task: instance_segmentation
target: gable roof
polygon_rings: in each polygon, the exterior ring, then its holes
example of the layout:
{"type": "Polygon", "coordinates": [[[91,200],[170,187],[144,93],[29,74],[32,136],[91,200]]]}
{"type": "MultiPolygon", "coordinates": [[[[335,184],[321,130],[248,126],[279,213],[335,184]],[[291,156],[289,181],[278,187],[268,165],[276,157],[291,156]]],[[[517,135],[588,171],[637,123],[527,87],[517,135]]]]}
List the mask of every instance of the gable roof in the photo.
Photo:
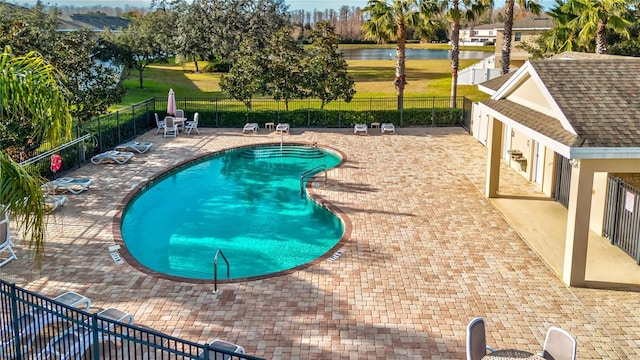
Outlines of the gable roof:
{"type": "Polygon", "coordinates": [[[629,62],[629,59],[603,59],[605,60],[535,61],[531,63],[542,82],[578,135],[586,141],[582,146],[599,147],[631,147],[640,146],[640,58],[629,62]]]}
{"type": "Polygon", "coordinates": [[[620,57],[609,56],[597,59],[541,60],[527,62],[521,69],[505,79],[489,101],[481,102],[491,109],[532,130],[568,147],[595,148],[640,148],[640,58],[620,57]],[[518,87],[518,81],[530,75],[549,97],[562,115],[557,118],[546,115],[506,99],[511,88],[518,87]]]}

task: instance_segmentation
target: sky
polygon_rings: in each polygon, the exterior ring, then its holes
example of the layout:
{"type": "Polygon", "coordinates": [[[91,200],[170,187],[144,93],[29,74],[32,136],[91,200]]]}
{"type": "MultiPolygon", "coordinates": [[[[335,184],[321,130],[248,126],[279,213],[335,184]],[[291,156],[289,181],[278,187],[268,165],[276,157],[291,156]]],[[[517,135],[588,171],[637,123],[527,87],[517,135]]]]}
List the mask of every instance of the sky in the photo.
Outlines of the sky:
{"type": "MultiPolygon", "coordinates": [[[[325,9],[339,9],[342,5],[365,7],[367,0],[293,0],[284,0],[288,4],[290,10],[302,9],[308,11],[312,11],[315,9],[322,11],[325,9]]],[[[127,5],[135,7],[149,7],[151,0],[42,0],[44,4],[63,6],[90,6],[99,5],[117,7],[123,7],[127,5]]],[[[37,1],[35,0],[2,0],[10,3],[34,5],[37,1]]]]}

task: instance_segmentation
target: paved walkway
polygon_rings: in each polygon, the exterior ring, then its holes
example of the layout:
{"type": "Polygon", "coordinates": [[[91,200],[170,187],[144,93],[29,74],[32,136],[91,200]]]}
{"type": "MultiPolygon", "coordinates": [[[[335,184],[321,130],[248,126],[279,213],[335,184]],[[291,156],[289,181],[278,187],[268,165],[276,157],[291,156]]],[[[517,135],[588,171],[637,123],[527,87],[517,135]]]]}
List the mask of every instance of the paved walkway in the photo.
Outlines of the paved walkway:
{"type": "MultiPolygon", "coordinates": [[[[347,158],[345,165],[329,173],[329,185],[315,190],[319,196],[341,209],[352,222],[352,234],[342,248],[347,252],[334,262],[323,261],[309,268],[289,275],[245,283],[223,284],[215,295],[212,284],[178,283],[145,275],[127,264],[115,265],[106,248],[113,244],[112,219],[120,202],[139,182],[179,162],[207,152],[249,144],[280,141],[280,136],[261,129],[260,133],[243,135],[239,129],[202,129],[200,135],[164,139],[153,131],[138,139],[156,143],[148,154],[138,155],[127,165],[86,165],[70,175],[89,176],[97,181],[86,194],[72,196],[60,216],[50,219],[46,261],[38,272],[19,240],[17,248],[20,259],[0,268],[2,279],[50,296],[71,289],[92,298],[93,310],[114,306],[134,314],[137,324],[201,343],[220,338],[243,345],[249,354],[276,359],[465,359],[465,325],[476,315],[487,320],[488,341],[493,347],[540,351],[548,326],[561,326],[578,338],[578,359],[640,359],[640,293],[572,288],[567,288],[483,194],[486,149],[459,128],[400,128],[397,135],[354,136],[351,129],[293,129],[285,141],[316,143],[343,151],[347,158]]],[[[520,176],[504,168],[501,179],[501,193],[530,191],[520,176]]]]}

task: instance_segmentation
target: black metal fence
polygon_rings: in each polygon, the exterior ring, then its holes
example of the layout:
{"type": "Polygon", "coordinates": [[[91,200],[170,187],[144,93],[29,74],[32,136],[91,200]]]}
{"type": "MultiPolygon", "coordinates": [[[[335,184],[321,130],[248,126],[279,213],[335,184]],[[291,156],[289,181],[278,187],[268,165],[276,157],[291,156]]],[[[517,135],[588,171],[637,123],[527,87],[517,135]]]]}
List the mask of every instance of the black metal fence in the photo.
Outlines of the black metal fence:
{"type": "Polygon", "coordinates": [[[0,357],[11,359],[140,359],[223,359],[227,360],[244,359],[255,360],[259,358],[204,344],[200,344],[170,336],[149,329],[127,324],[74,308],[0,280],[0,302],[2,309],[0,316],[0,327],[2,342],[0,350],[0,357]]]}
{"type": "MultiPolygon", "coordinates": [[[[428,126],[432,127],[459,126],[469,129],[471,101],[463,97],[456,98],[456,108],[450,108],[450,97],[404,97],[404,110],[397,110],[397,98],[387,98],[354,99],[349,103],[342,101],[329,102],[323,109],[319,100],[292,100],[288,104],[270,99],[253,99],[249,107],[242,102],[228,99],[208,98],[177,98],[177,107],[183,109],[187,118],[192,119],[194,114],[199,112],[199,127],[231,127],[242,128],[246,122],[256,122],[264,126],[266,122],[281,123],[287,122],[293,127],[312,127],[335,128],[352,127],[355,123],[389,122],[401,127],[406,126],[428,126]]],[[[113,149],[119,144],[133,139],[156,127],[154,113],[162,120],[166,115],[167,99],[152,98],[137,104],[86,122],[76,128],[76,138],[89,137],[80,143],[55,149],[62,158],[61,173],[77,168],[96,154],[113,149]]],[[[39,169],[40,174],[50,179],[57,175],[50,169],[50,159],[44,158],[32,165],[39,169]]]]}
{"type": "Polygon", "coordinates": [[[608,180],[607,195],[605,211],[605,217],[604,236],[608,238],[612,244],[616,245],[636,260],[640,266],[640,190],[624,182],[622,178],[613,175],[609,175],[608,180]]]}

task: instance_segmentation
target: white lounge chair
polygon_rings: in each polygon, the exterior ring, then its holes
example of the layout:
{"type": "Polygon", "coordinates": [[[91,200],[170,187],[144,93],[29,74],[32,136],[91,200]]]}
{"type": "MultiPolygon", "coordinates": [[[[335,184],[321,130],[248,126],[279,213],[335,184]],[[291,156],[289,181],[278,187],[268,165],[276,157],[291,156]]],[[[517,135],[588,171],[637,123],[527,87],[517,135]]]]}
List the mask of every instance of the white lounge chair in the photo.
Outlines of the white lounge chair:
{"type": "Polygon", "coordinates": [[[381,134],[388,132],[395,134],[395,127],[393,123],[382,123],[380,126],[381,134]]]}
{"type": "MultiPolygon", "coordinates": [[[[59,312],[58,314],[40,309],[34,309],[23,313],[19,313],[17,320],[19,324],[20,332],[16,335],[13,323],[7,324],[0,330],[0,338],[2,342],[0,345],[0,357],[11,357],[16,345],[16,339],[19,338],[24,352],[28,351],[31,344],[40,333],[44,329],[54,322],[65,321],[64,316],[66,312],[66,308],[50,308],[59,312]]],[[[91,304],[91,299],[74,292],[70,291],[62,294],[52,299],[57,302],[70,307],[78,307],[87,312],[91,304]]]]}
{"type": "Polygon", "coordinates": [[[195,129],[195,132],[199,134],[198,126],[199,114],[199,113],[195,112],[193,121],[187,121],[185,125],[185,131],[186,135],[190,135],[191,131],[195,129]]]}
{"type": "Polygon", "coordinates": [[[176,137],[178,134],[179,130],[178,125],[173,117],[167,116],[165,119],[164,133],[164,137],[176,137]]]}
{"type": "MultiPolygon", "coordinates": [[[[246,354],[244,347],[239,345],[224,341],[219,339],[215,339],[208,345],[212,347],[232,353],[241,354],[246,354]]],[[[225,354],[211,350],[209,353],[209,359],[222,360],[230,360],[234,358],[231,354],[225,354]]],[[[204,358],[205,353],[203,350],[198,356],[198,358],[204,358]]]]}
{"type": "Polygon", "coordinates": [[[259,128],[259,124],[257,123],[247,123],[244,125],[243,132],[244,133],[247,131],[251,131],[256,134],[259,128]]]}
{"type": "Polygon", "coordinates": [[[117,146],[116,146],[115,150],[118,151],[134,151],[141,154],[146,152],[152,147],[153,143],[149,142],[144,142],[130,141],[117,146]]]}
{"type": "MultiPolygon", "coordinates": [[[[85,353],[94,343],[94,335],[91,330],[92,326],[88,325],[77,325],[64,331],[53,338],[36,358],[39,359],[54,359],[63,360],[84,358],[85,353]]],[[[104,330],[111,330],[116,324],[112,322],[102,321],[101,317],[118,322],[124,322],[130,325],[133,325],[133,316],[116,308],[108,308],[98,313],[98,325],[104,330]]],[[[116,338],[105,333],[98,333],[98,342],[117,342],[116,338]]]]}
{"type": "Polygon", "coordinates": [[[276,127],[276,132],[280,132],[281,133],[285,132],[289,134],[290,127],[289,123],[279,123],[276,127]]]}
{"type": "Polygon", "coordinates": [[[0,267],[3,266],[12,260],[17,260],[17,257],[15,253],[12,248],[13,244],[11,241],[11,236],[9,224],[9,218],[7,213],[4,208],[5,207],[0,207],[0,212],[2,212],[2,217],[0,220],[0,253],[6,251],[11,255],[6,259],[0,262],[0,267]]]}
{"type": "Polygon", "coordinates": [[[166,124],[164,120],[159,120],[158,114],[156,113],[154,113],[156,123],[157,127],[157,129],[156,134],[157,134],[162,130],[164,129],[165,125],[166,124]]]}
{"type": "Polygon", "coordinates": [[[67,197],[63,195],[45,195],[45,204],[50,212],[52,212],[61,207],[65,205],[67,201],[67,197]]]}
{"type": "Polygon", "coordinates": [[[354,127],[354,134],[363,133],[367,135],[368,135],[368,128],[366,124],[355,124],[354,127]]]}
{"type": "Polygon", "coordinates": [[[59,189],[63,189],[73,194],[78,194],[83,191],[87,190],[92,183],[92,179],[88,178],[83,178],[61,177],[62,178],[55,179],[43,185],[43,188],[46,192],[53,193],[59,189]]]}
{"type": "Polygon", "coordinates": [[[113,150],[111,151],[107,151],[103,153],[95,155],[91,158],[91,162],[94,164],[115,163],[120,164],[124,164],[130,160],[134,156],[134,152],[120,151],[113,150]]]}

